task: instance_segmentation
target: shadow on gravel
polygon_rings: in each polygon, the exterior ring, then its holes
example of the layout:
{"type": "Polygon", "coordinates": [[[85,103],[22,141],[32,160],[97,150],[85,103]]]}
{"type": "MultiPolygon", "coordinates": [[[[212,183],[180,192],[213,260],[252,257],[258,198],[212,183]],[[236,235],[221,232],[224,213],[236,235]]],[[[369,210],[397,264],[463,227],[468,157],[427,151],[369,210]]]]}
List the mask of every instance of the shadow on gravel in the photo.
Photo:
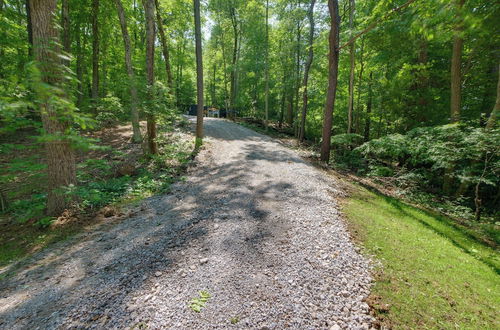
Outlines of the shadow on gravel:
{"type": "MultiPolygon", "coordinates": [[[[274,151],[255,142],[243,146],[241,159],[218,166],[202,166],[194,171],[191,184],[180,183],[175,186],[173,195],[156,196],[146,200],[142,211],[104,231],[99,231],[57,245],[36,255],[28,261],[30,265],[18,273],[0,282],[0,305],[5,305],[9,297],[22,297],[21,302],[14,306],[0,308],[0,327],[35,327],[48,328],[70,324],[74,318],[78,319],[77,326],[85,327],[91,324],[101,326],[127,326],[131,321],[126,304],[135,291],[153,282],[156,272],[162,272],[162,276],[173,276],[177,269],[176,265],[183,257],[180,252],[194,241],[204,240],[211,227],[217,222],[222,227],[227,223],[235,223],[252,230],[226,232],[223,247],[230,254],[236,269],[239,263],[253,264],[258,259],[262,266],[262,243],[284,228],[277,227],[271,218],[269,208],[261,205],[277,204],[295,194],[300,194],[303,200],[310,198],[307,191],[297,191],[291,183],[263,177],[257,170],[263,160],[286,165],[291,162],[303,163],[302,159],[284,151],[274,151]],[[35,283],[42,288],[33,293],[29,287],[35,283]],[[259,174],[262,178],[257,184],[251,184],[259,174]],[[113,311],[114,319],[105,316],[109,310],[113,311]],[[232,247],[238,243],[238,250],[232,247]]],[[[228,136],[215,127],[208,126],[207,135],[226,140],[237,140],[236,136],[228,136]]],[[[242,135],[241,140],[263,141],[259,134],[250,131],[242,135]]],[[[276,262],[270,259],[269,264],[276,262]]]]}

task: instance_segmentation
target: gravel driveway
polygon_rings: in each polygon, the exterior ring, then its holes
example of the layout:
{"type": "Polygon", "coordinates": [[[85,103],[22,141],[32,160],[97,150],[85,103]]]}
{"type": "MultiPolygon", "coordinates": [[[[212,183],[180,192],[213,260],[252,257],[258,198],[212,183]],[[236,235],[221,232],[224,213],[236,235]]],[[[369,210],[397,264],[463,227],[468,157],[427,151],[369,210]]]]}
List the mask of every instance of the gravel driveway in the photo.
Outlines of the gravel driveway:
{"type": "Polygon", "coordinates": [[[38,253],[13,277],[0,281],[0,329],[104,328],[197,329],[247,328],[260,329],[368,329],[372,319],[363,300],[369,293],[371,279],[368,261],[358,253],[340,217],[334,196],[340,193],[335,181],[300,158],[297,153],[267,137],[233,123],[217,119],[206,119],[207,146],[197,157],[198,165],[190,170],[186,181],[175,184],[171,194],[156,196],[145,201],[132,215],[115,225],[79,236],[38,253]],[[202,291],[208,292],[211,296],[199,313],[187,306],[202,291]]]}

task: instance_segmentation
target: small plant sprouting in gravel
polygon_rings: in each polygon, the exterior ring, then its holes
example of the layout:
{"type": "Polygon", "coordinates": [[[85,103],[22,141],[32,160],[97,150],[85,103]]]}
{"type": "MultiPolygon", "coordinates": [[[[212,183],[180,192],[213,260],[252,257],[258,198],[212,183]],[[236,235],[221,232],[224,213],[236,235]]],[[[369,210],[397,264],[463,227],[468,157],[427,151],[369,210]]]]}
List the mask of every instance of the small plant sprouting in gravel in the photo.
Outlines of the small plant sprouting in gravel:
{"type": "Polygon", "coordinates": [[[230,319],[231,324],[233,324],[233,325],[238,323],[239,321],[239,317],[237,316],[233,317],[230,319]]]}
{"type": "Polygon", "coordinates": [[[189,306],[192,310],[198,313],[200,313],[202,308],[204,308],[207,302],[211,297],[210,293],[204,290],[199,292],[199,297],[193,298],[190,303],[189,306]]]}

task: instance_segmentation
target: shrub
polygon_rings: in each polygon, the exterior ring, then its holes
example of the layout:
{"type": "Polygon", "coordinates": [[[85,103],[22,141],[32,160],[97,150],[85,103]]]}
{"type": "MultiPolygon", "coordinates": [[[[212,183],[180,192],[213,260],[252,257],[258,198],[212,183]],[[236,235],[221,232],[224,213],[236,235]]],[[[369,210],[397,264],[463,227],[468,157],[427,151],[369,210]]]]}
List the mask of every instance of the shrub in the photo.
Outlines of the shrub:
{"type": "Polygon", "coordinates": [[[98,113],[96,117],[96,121],[100,127],[110,127],[115,125],[119,123],[121,119],[125,119],[125,112],[119,98],[112,95],[113,94],[108,93],[107,95],[99,100],[98,104],[96,109],[98,113]]]}

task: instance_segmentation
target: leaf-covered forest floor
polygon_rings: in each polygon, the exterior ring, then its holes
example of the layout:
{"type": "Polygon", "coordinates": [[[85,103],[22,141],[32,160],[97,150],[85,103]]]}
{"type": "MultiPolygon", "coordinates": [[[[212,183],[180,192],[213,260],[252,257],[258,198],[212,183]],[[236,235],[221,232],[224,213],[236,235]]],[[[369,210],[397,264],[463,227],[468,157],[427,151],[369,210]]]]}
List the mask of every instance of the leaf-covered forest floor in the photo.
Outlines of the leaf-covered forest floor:
{"type": "MultiPolygon", "coordinates": [[[[141,144],[131,144],[131,125],[118,125],[87,133],[86,137],[92,139],[92,150],[88,152],[80,151],[77,156],[77,173],[80,189],[71,192],[77,201],[72,209],[66,212],[57,219],[44,217],[45,197],[44,190],[46,179],[44,171],[44,150],[42,145],[35,140],[36,130],[17,131],[15,136],[3,136],[0,142],[0,178],[8,203],[8,209],[0,214],[0,267],[31,254],[54,243],[68,238],[79,232],[92,229],[97,225],[119,221],[128,215],[126,210],[128,206],[154,194],[167,191],[172,183],[182,178],[182,174],[192,157],[193,145],[193,137],[185,121],[179,121],[172,127],[162,129],[162,135],[160,143],[161,155],[153,159],[144,158],[141,144]]],[[[145,132],[145,121],[140,128],[145,132]]]]}

